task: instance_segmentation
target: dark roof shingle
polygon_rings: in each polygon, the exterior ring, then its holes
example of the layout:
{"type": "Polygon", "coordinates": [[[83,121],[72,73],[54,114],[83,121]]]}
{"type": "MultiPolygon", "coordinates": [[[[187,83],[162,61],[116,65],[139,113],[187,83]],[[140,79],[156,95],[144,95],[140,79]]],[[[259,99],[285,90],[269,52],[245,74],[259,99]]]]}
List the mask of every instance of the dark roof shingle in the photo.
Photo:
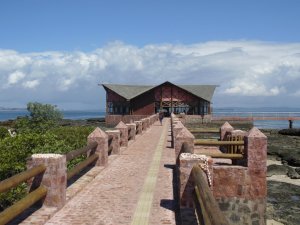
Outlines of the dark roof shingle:
{"type": "MultiPolygon", "coordinates": [[[[160,85],[156,85],[147,86],[143,85],[130,85],[110,84],[102,84],[103,87],[109,89],[128,100],[132,99],[149,90],[158,86],[160,85]]],[[[179,87],[201,98],[210,102],[212,98],[214,92],[217,85],[180,85],[172,84],[179,87]]]]}

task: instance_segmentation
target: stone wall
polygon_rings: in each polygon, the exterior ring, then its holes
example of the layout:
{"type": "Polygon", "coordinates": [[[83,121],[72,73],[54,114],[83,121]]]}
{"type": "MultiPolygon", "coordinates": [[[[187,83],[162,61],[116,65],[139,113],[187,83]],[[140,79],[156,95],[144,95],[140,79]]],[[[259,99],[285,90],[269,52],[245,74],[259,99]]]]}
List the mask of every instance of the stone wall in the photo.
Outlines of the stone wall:
{"type": "MultiPolygon", "coordinates": [[[[267,139],[265,135],[256,128],[254,126],[248,133],[244,132],[244,151],[245,149],[244,163],[239,165],[231,165],[213,164],[210,170],[212,181],[211,189],[214,196],[226,218],[230,224],[266,225],[266,220],[265,216],[267,191],[266,174],[267,168],[266,164],[267,156],[267,139]]],[[[191,184],[192,180],[181,178],[189,177],[188,170],[185,168],[187,164],[190,170],[195,163],[191,159],[188,164],[180,161],[179,165],[180,187],[182,199],[181,208],[188,209],[191,205],[192,200],[190,193],[183,194],[182,189],[188,192],[193,192],[193,188],[188,188],[191,184]]],[[[176,121],[174,115],[172,115],[172,121],[176,121]]],[[[234,132],[232,126],[230,132],[234,132]]],[[[176,137],[174,137],[176,143],[176,137]]]]}
{"type": "Polygon", "coordinates": [[[251,200],[244,198],[234,197],[230,197],[232,198],[225,198],[215,199],[218,201],[220,209],[225,215],[228,220],[229,224],[234,224],[241,225],[239,224],[258,225],[265,224],[265,222],[266,218],[263,216],[265,213],[266,198],[260,198],[251,200]]]}
{"type": "Polygon", "coordinates": [[[247,167],[237,166],[216,166],[216,164],[213,168],[213,193],[216,199],[219,204],[221,211],[224,213],[230,224],[258,224],[262,225],[265,224],[266,194],[265,178],[260,178],[250,173],[247,167]]]}

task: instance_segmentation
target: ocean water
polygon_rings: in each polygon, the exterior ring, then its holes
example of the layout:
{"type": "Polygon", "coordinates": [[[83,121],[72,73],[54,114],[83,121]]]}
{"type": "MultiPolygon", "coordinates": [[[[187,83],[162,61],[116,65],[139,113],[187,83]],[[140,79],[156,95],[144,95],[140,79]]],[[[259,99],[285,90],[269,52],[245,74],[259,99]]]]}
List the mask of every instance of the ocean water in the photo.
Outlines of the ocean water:
{"type": "MultiPolygon", "coordinates": [[[[260,117],[269,117],[296,116],[300,117],[300,108],[282,108],[276,107],[270,108],[272,107],[264,108],[249,108],[229,107],[224,108],[213,108],[213,116],[234,116],[247,117],[251,116],[260,117]]],[[[94,110],[62,110],[65,119],[76,119],[101,118],[105,117],[105,112],[94,110]]],[[[258,120],[254,122],[254,126],[259,128],[270,129],[281,129],[288,128],[289,122],[285,120],[281,121],[269,120],[258,120]]],[[[0,110],[0,121],[3,121],[11,119],[15,119],[19,116],[23,116],[28,115],[28,110],[0,110]]],[[[294,121],[293,126],[295,128],[300,128],[300,121],[294,121]]]]}
{"type": "MultiPolygon", "coordinates": [[[[214,108],[213,113],[214,116],[227,116],[250,117],[287,117],[289,116],[300,117],[300,108],[295,108],[271,107],[251,108],[229,107],[223,108],[214,108]]],[[[285,120],[255,120],[253,125],[261,129],[284,129],[289,127],[289,121],[285,120]]],[[[296,128],[300,128],[300,121],[293,121],[293,127],[296,128]]]]}
{"type": "MultiPolygon", "coordinates": [[[[73,119],[75,120],[93,118],[104,118],[105,116],[105,112],[98,111],[94,110],[81,110],[83,111],[77,110],[62,110],[61,112],[63,113],[64,119],[73,119]]],[[[0,110],[0,121],[3,121],[11,119],[15,119],[20,116],[24,116],[28,115],[28,111],[26,110],[0,110]]]]}

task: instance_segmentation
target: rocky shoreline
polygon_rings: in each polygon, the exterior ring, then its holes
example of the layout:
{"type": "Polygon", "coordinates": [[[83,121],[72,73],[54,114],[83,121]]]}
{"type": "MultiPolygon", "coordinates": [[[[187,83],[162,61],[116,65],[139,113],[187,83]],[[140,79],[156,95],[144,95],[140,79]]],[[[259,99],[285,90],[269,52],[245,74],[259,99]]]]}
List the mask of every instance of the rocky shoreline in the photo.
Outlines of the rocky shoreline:
{"type": "Polygon", "coordinates": [[[295,225],[300,224],[300,151],[300,136],[296,136],[294,130],[285,129],[284,132],[276,130],[262,130],[268,138],[268,165],[267,176],[268,188],[267,211],[267,218],[281,222],[282,224],[295,225]]]}

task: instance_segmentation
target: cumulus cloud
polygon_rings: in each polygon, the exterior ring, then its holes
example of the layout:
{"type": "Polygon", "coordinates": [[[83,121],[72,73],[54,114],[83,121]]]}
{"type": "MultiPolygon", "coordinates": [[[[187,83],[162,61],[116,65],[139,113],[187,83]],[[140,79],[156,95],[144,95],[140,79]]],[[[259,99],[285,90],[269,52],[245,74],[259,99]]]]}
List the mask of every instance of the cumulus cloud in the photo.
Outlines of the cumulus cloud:
{"type": "Polygon", "coordinates": [[[10,85],[16,84],[18,81],[22,80],[25,76],[26,75],[22,72],[20,71],[16,71],[10,74],[9,75],[7,80],[7,84],[10,85]]]}
{"type": "Polygon", "coordinates": [[[39,85],[39,81],[37,80],[30,80],[32,81],[27,81],[22,84],[23,86],[23,87],[31,89],[34,88],[39,85]]]}
{"type": "MultiPolygon", "coordinates": [[[[22,53],[12,50],[0,50],[0,90],[5,91],[13,90],[21,96],[25,96],[22,101],[28,101],[32,96],[40,98],[37,100],[58,101],[63,105],[72,102],[80,102],[86,104],[100,104],[97,99],[104,98],[103,90],[96,85],[100,83],[158,84],[167,80],[179,84],[215,84],[220,85],[214,99],[218,102],[235,97],[251,99],[255,102],[255,97],[267,97],[274,100],[291,98],[299,96],[300,70],[300,43],[273,43],[254,41],[220,41],[214,42],[197,43],[190,45],[176,44],[153,44],[139,47],[118,42],[114,42],[90,52],[60,52],[56,51],[42,52],[22,53]]],[[[0,104],[6,101],[6,96],[1,95],[0,104]]],[[[104,99],[100,102],[103,106],[104,99]]]]}

